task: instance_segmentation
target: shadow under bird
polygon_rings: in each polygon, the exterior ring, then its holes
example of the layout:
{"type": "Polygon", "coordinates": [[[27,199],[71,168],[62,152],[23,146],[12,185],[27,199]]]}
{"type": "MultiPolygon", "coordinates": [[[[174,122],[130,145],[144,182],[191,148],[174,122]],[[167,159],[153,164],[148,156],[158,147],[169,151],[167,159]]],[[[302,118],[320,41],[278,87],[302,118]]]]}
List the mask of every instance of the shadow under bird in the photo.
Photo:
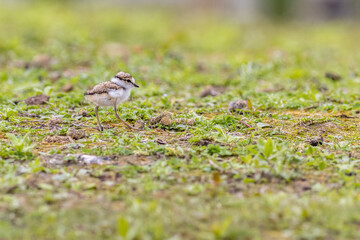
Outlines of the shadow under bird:
{"type": "Polygon", "coordinates": [[[84,93],[85,99],[95,104],[95,113],[97,120],[99,130],[103,132],[103,128],[99,119],[98,112],[99,107],[113,107],[115,114],[116,118],[119,120],[129,128],[131,129],[140,130],[132,126],[120,118],[117,112],[117,106],[121,103],[125,101],[129,98],[132,88],[138,88],[139,86],[135,83],[135,79],[128,73],[124,72],[119,72],[109,81],[103,82],[98,84],[92,89],[84,93]]]}

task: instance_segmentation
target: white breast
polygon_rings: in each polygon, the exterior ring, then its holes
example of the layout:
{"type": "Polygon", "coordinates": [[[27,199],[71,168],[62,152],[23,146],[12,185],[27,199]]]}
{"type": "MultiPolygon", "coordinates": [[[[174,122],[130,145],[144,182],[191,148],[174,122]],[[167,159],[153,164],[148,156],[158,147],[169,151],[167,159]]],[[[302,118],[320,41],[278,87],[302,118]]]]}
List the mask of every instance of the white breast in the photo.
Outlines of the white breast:
{"type": "Polygon", "coordinates": [[[128,99],[130,95],[131,89],[121,89],[117,90],[109,90],[108,93],[111,97],[116,99],[116,103],[118,104],[122,102],[127,100],[128,99]]]}

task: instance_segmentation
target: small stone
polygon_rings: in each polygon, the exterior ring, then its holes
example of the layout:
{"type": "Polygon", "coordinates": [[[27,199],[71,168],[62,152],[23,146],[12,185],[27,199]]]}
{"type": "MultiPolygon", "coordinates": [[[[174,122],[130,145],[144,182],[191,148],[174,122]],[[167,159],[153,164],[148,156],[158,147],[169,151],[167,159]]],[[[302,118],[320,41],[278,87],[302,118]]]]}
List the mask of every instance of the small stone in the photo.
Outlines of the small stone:
{"type": "Polygon", "coordinates": [[[53,82],[55,82],[60,79],[61,75],[59,72],[51,72],[48,74],[48,78],[53,82]]]}
{"type": "Polygon", "coordinates": [[[312,146],[316,146],[323,145],[323,137],[316,139],[312,139],[307,142],[312,146]]]}
{"type": "Polygon", "coordinates": [[[163,140],[159,138],[159,139],[156,140],[157,143],[161,145],[166,145],[167,144],[166,141],[163,140]]]}
{"type": "Polygon", "coordinates": [[[206,86],[202,93],[201,92],[200,97],[205,98],[203,97],[212,96],[216,96],[220,94],[211,86],[206,86]]]}
{"type": "Polygon", "coordinates": [[[66,84],[62,87],[62,91],[64,92],[68,92],[72,91],[74,87],[73,86],[72,84],[68,83],[66,84]]]}
{"type": "Polygon", "coordinates": [[[61,118],[52,118],[54,119],[50,119],[48,122],[49,125],[56,125],[62,123],[62,122],[61,118]]]}
{"type": "Polygon", "coordinates": [[[355,172],[346,172],[345,175],[348,176],[357,176],[357,173],[355,172]]]}
{"type": "Polygon", "coordinates": [[[202,139],[195,143],[197,146],[207,146],[212,143],[213,143],[213,141],[209,139],[202,139]]]}
{"type": "Polygon", "coordinates": [[[172,117],[172,113],[166,111],[164,112],[163,112],[159,115],[161,118],[166,117],[171,118],[172,117]]]}
{"type": "Polygon", "coordinates": [[[143,121],[139,120],[137,120],[134,125],[135,128],[143,130],[145,126],[145,123],[143,121]]]}
{"type": "Polygon", "coordinates": [[[166,116],[162,118],[160,122],[162,125],[169,126],[171,125],[171,122],[170,117],[166,116]]]}
{"type": "Polygon", "coordinates": [[[181,118],[181,124],[187,124],[187,119],[183,118],[181,118]]]}
{"type": "Polygon", "coordinates": [[[229,107],[228,107],[230,111],[240,110],[245,109],[249,108],[248,107],[247,101],[243,100],[239,100],[237,101],[233,101],[229,103],[229,107]]]}
{"type": "Polygon", "coordinates": [[[76,129],[72,127],[70,128],[69,128],[66,134],[67,136],[72,138],[73,139],[77,140],[85,137],[85,132],[81,130],[76,130],[76,129]]]}
{"type": "Polygon", "coordinates": [[[343,78],[339,75],[335,73],[331,72],[326,72],[325,75],[325,77],[329,79],[334,81],[338,81],[342,79],[343,78]]]}
{"type": "Polygon", "coordinates": [[[191,118],[192,119],[188,119],[187,122],[188,125],[193,126],[195,124],[195,120],[191,118]]]}
{"type": "Polygon", "coordinates": [[[157,116],[153,118],[152,117],[152,122],[156,123],[155,124],[160,122],[163,116],[162,114],[161,114],[157,116]]]}
{"type": "Polygon", "coordinates": [[[50,97],[42,94],[38,95],[35,96],[31,97],[30,97],[24,100],[24,102],[28,105],[40,105],[44,104],[48,101],[50,97]]]}
{"type": "Polygon", "coordinates": [[[328,92],[328,88],[324,86],[323,86],[319,88],[320,91],[324,93],[328,92]]]}
{"type": "Polygon", "coordinates": [[[199,72],[206,72],[207,69],[204,63],[202,62],[198,62],[200,63],[197,63],[196,67],[196,71],[199,72]]]}
{"type": "Polygon", "coordinates": [[[150,125],[154,125],[158,123],[160,120],[158,121],[156,117],[152,117],[154,118],[150,118],[150,125]]]}
{"type": "Polygon", "coordinates": [[[150,124],[153,125],[154,125],[162,121],[163,118],[168,118],[170,121],[170,119],[172,116],[173,115],[169,112],[166,111],[157,116],[150,119],[150,124]]]}
{"type": "Polygon", "coordinates": [[[78,116],[89,117],[91,116],[84,110],[80,110],[76,115],[78,116]]]}

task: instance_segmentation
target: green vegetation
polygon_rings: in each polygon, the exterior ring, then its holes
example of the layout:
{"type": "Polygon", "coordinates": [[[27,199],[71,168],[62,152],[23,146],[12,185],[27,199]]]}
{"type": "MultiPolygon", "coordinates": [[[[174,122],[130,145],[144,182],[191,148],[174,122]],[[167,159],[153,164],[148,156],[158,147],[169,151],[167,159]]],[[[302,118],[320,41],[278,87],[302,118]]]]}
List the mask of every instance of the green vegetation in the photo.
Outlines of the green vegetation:
{"type": "Polygon", "coordinates": [[[353,24],[303,25],[243,25],[204,13],[190,15],[167,11],[69,5],[34,5],[28,6],[1,6],[0,14],[0,239],[331,239],[360,239],[359,131],[360,93],[360,29],[353,24]],[[120,107],[120,116],[130,123],[140,120],[145,122],[145,130],[140,132],[126,129],[115,117],[111,109],[101,109],[100,114],[105,130],[97,132],[93,106],[84,100],[83,93],[97,83],[107,80],[119,70],[130,72],[141,87],[132,92],[131,100],[120,107]],[[44,105],[28,105],[22,100],[38,94],[48,95],[50,99],[44,105]],[[172,114],[170,124],[150,123],[151,119],[166,111],[172,114]],[[229,102],[247,100],[248,110],[228,111],[229,102]],[[86,132],[85,138],[74,140],[65,135],[71,127],[86,132]],[[213,86],[213,96],[199,97],[207,85],[213,86]]]}

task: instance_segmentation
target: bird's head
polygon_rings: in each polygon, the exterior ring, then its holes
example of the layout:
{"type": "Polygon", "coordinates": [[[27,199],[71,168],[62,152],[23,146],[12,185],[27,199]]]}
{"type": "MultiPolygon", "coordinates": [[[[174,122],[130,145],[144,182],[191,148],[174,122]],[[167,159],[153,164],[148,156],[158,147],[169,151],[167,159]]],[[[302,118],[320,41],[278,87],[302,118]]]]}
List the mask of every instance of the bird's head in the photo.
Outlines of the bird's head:
{"type": "Polygon", "coordinates": [[[139,86],[135,83],[135,79],[128,73],[124,72],[119,72],[110,80],[118,85],[127,88],[131,88],[129,89],[136,87],[138,88],[139,86]]]}

